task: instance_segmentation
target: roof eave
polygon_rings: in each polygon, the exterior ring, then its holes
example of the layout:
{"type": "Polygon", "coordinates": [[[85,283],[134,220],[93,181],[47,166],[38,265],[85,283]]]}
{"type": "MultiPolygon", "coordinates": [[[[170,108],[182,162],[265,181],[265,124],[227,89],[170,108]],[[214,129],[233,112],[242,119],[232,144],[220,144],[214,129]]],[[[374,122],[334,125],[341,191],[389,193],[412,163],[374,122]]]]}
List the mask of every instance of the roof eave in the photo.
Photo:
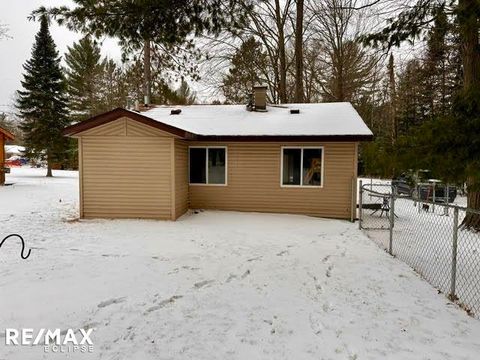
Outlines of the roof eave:
{"type": "Polygon", "coordinates": [[[15,138],[15,136],[13,134],[6,130],[2,128],[0,128],[0,134],[3,134],[7,140],[14,140],[15,138]]]}
{"type": "Polygon", "coordinates": [[[217,141],[260,142],[320,142],[318,141],[326,142],[356,142],[373,141],[373,135],[197,135],[191,140],[202,141],[217,141]]]}
{"type": "Polygon", "coordinates": [[[62,135],[70,137],[77,137],[83,132],[98,126],[103,125],[123,117],[127,117],[133,120],[158,129],[187,140],[206,141],[248,141],[255,142],[296,141],[300,142],[305,141],[352,142],[373,141],[373,135],[356,134],[338,135],[199,135],[167,124],[136,112],[131,111],[121,108],[117,108],[108,112],[100,114],[91,118],[68,127],[63,130],[62,135]]]}

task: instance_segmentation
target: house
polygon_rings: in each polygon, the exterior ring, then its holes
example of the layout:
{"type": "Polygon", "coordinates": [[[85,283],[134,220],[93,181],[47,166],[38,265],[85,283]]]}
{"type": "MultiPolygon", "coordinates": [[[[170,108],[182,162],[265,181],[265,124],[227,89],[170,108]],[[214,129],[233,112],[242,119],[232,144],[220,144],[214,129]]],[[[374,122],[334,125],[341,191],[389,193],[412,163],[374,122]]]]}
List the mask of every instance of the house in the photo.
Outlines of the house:
{"type": "Polygon", "coordinates": [[[354,219],[356,210],[357,159],[359,142],[371,140],[372,134],[350,103],[296,104],[266,106],[265,87],[256,87],[253,103],[246,107],[242,105],[193,105],[173,108],[166,106],[152,107],[141,113],[119,108],[66,128],[63,134],[78,139],[80,182],[80,217],[85,218],[150,218],[175,220],[189,209],[210,209],[301,214],[340,219],[354,219]]]}
{"type": "Polygon", "coordinates": [[[5,161],[6,157],[5,150],[5,145],[8,140],[13,140],[15,136],[6,130],[0,127],[0,186],[4,185],[5,183],[5,172],[6,174],[5,161]]]}

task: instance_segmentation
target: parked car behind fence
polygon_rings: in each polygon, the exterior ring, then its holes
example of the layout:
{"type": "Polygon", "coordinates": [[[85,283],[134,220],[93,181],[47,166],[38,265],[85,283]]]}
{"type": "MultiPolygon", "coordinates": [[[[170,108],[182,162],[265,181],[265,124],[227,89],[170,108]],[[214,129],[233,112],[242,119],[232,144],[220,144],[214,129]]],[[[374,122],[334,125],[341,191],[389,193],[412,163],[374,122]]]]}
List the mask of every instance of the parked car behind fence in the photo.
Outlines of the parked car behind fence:
{"type": "Polygon", "coordinates": [[[432,201],[446,203],[447,198],[444,197],[448,186],[448,203],[453,203],[457,195],[457,190],[456,186],[444,184],[437,180],[429,180],[429,182],[415,184],[412,179],[404,175],[403,175],[395,179],[392,180],[392,184],[395,188],[397,195],[404,195],[411,197],[419,198],[421,200],[432,201]]]}

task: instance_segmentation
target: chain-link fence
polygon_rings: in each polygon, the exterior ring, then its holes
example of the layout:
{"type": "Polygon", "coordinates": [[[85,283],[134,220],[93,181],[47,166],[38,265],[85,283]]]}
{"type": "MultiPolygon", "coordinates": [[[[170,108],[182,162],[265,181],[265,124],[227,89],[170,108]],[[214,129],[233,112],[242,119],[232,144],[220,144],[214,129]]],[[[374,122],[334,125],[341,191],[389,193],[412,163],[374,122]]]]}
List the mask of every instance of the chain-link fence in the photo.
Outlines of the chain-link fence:
{"type": "Polygon", "coordinates": [[[369,237],[390,253],[411,266],[422,276],[439,290],[448,295],[450,299],[455,300],[473,316],[480,318],[480,233],[466,226],[465,217],[472,217],[474,221],[480,218],[480,212],[467,208],[449,204],[447,199],[442,203],[427,200],[423,197],[415,194],[409,197],[397,195],[394,186],[383,184],[360,184],[359,207],[358,213],[360,228],[366,231],[369,237]]]}

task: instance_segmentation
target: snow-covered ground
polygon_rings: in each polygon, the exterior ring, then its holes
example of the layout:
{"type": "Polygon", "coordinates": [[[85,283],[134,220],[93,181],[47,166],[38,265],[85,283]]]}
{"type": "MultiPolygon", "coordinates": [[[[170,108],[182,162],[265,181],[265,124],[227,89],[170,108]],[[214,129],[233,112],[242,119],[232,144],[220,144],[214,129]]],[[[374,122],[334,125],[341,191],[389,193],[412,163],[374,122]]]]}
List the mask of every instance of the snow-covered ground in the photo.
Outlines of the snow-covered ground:
{"type": "MultiPolygon", "coordinates": [[[[454,220],[454,210],[450,208],[446,214],[446,207],[439,204],[422,207],[422,203],[418,203],[408,198],[399,198],[395,202],[395,212],[392,247],[394,255],[411,266],[433,285],[445,294],[449,294],[451,290],[452,255],[454,220]]],[[[455,294],[459,302],[475,316],[480,319],[480,233],[461,228],[457,233],[456,282],[455,294]]],[[[389,248],[389,218],[385,212],[364,209],[362,215],[362,225],[368,236],[386,250],[389,248]]],[[[370,182],[367,178],[363,199],[363,204],[382,203],[382,194],[392,192],[385,180],[374,180],[370,182]],[[368,192],[372,188],[376,193],[368,192]]],[[[454,203],[461,206],[466,206],[466,197],[457,196],[454,203]]],[[[465,210],[461,208],[459,212],[459,224],[461,224],[466,214],[465,210]]]]}
{"type": "Polygon", "coordinates": [[[299,216],[207,211],[186,215],[176,222],[125,220],[99,220],[77,221],[78,185],[76,172],[56,171],[53,179],[43,178],[44,170],[14,168],[7,179],[15,185],[0,188],[0,239],[11,233],[20,233],[32,250],[30,259],[19,259],[20,246],[15,241],[7,242],[0,250],[0,359],[58,359],[68,357],[64,354],[45,354],[41,346],[4,346],[4,328],[93,328],[94,353],[75,353],[68,356],[74,359],[380,359],[477,359],[480,352],[480,323],[451,303],[400,261],[390,257],[350,223],[299,216]]]}

